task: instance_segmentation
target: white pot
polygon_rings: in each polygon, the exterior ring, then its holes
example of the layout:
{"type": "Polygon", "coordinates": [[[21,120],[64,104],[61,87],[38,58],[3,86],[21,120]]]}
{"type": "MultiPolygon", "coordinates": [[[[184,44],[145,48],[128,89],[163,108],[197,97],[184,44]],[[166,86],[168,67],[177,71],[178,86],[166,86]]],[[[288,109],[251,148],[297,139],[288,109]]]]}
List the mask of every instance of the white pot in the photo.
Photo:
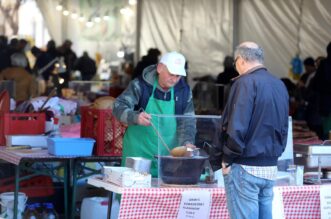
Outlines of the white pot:
{"type": "MultiPolygon", "coordinates": [[[[14,218],[14,210],[13,212],[14,206],[14,192],[6,192],[0,194],[1,213],[1,217],[10,219],[14,218]]],[[[18,195],[18,211],[17,218],[20,219],[22,218],[22,214],[25,208],[26,200],[27,202],[27,196],[24,194],[26,193],[19,192],[18,195]]]]}

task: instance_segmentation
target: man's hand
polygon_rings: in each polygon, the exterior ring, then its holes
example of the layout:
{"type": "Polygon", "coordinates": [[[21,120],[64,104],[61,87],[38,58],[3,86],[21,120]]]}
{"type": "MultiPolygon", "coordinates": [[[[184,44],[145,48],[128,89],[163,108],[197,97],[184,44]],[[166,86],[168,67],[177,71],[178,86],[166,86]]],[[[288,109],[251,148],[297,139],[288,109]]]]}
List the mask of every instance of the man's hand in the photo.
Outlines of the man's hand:
{"type": "Polygon", "coordinates": [[[225,175],[229,174],[230,170],[231,170],[231,166],[228,166],[227,168],[227,164],[222,162],[222,174],[225,175]]]}
{"type": "Polygon", "coordinates": [[[188,148],[195,149],[196,149],[196,146],[190,143],[188,143],[184,145],[188,148]]]}
{"type": "Polygon", "coordinates": [[[138,115],[138,119],[137,122],[139,125],[148,126],[151,124],[151,115],[147,113],[143,112],[142,112],[138,115]]]}

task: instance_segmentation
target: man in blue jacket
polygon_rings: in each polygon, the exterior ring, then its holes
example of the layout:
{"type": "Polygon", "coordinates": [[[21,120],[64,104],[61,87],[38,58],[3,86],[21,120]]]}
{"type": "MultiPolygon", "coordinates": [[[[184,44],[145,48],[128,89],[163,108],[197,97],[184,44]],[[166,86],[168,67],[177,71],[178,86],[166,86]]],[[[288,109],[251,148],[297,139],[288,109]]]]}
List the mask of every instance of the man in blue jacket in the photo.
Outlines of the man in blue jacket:
{"type": "Polygon", "coordinates": [[[263,66],[264,56],[263,50],[260,46],[253,42],[243,42],[236,48],[234,65],[239,74],[234,80],[222,118],[221,148],[222,152],[222,171],[224,176],[224,180],[227,199],[227,204],[230,216],[235,219],[246,218],[272,219],[272,214],[273,188],[277,173],[277,162],[285,148],[287,139],[288,123],[289,97],[286,89],[282,81],[275,77],[263,66]]]}

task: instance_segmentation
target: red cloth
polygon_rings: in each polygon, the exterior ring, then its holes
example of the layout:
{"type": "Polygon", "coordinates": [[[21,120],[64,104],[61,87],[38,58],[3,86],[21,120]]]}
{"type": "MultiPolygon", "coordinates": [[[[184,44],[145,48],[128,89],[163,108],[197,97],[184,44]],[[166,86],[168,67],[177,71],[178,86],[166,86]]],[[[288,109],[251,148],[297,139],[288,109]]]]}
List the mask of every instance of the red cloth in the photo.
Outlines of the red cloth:
{"type": "Polygon", "coordinates": [[[62,137],[76,138],[80,138],[80,134],[81,124],[79,123],[75,123],[68,125],[64,125],[60,127],[60,130],[62,137]]]}

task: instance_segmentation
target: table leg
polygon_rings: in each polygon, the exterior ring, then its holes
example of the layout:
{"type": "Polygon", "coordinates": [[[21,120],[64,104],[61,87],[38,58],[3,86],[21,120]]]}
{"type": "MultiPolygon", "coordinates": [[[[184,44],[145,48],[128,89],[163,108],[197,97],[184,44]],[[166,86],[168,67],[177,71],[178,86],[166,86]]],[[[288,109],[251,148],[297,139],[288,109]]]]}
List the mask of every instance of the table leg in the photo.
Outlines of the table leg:
{"type": "Polygon", "coordinates": [[[321,161],[321,157],[319,155],[318,158],[318,175],[317,184],[321,184],[321,180],[322,170],[321,165],[322,165],[321,161]]]}
{"type": "Polygon", "coordinates": [[[19,183],[19,175],[20,165],[15,165],[15,182],[14,199],[14,219],[17,219],[18,217],[18,199],[19,183]]]}
{"type": "Polygon", "coordinates": [[[111,219],[111,210],[112,206],[113,192],[109,192],[108,198],[109,197],[108,203],[107,218],[110,219],[111,219]]]}
{"type": "Polygon", "coordinates": [[[64,163],[64,174],[63,178],[64,190],[64,215],[66,219],[70,218],[67,216],[69,215],[68,212],[68,191],[69,187],[68,176],[68,168],[71,168],[69,167],[69,163],[70,162],[66,161],[64,163]]]}
{"type": "Polygon", "coordinates": [[[72,177],[72,181],[73,185],[72,189],[72,193],[71,210],[71,216],[70,218],[74,219],[76,214],[76,202],[75,204],[76,200],[76,191],[77,185],[76,187],[77,179],[77,173],[78,163],[80,162],[75,162],[77,161],[73,160],[73,164],[72,177]]]}

